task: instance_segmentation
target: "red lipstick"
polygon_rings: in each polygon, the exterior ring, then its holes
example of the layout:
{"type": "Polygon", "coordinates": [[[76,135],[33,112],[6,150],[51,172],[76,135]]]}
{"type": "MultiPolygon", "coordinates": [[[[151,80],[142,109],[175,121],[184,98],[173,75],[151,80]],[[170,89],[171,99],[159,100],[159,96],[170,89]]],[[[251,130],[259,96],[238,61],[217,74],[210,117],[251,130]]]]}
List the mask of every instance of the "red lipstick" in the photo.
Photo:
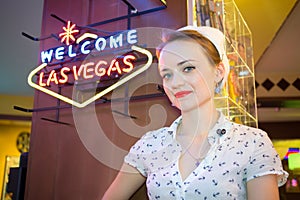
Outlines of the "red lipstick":
{"type": "Polygon", "coordinates": [[[190,91],[181,91],[176,93],[173,95],[177,98],[181,98],[184,97],[192,92],[190,91]]]}

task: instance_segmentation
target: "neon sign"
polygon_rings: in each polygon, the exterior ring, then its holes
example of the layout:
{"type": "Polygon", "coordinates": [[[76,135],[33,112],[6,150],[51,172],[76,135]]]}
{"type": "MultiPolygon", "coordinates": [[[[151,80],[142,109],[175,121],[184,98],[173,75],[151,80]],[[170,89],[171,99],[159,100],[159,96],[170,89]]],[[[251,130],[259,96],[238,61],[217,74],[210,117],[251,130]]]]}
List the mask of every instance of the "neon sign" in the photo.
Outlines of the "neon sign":
{"type": "Polygon", "coordinates": [[[75,37],[72,35],[79,32],[79,30],[75,29],[74,29],[76,25],[74,23],[72,26],[70,21],[67,22],[67,27],[63,27],[63,29],[65,32],[59,34],[59,37],[63,38],[61,40],[62,43],[65,42],[67,46],[68,45],[70,44],[70,40],[75,41],[75,37]]]}
{"type": "Polygon", "coordinates": [[[76,39],[73,34],[77,34],[81,31],[75,29],[76,25],[68,21],[67,26],[62,28],[65,32],[59,34],[62,43],[64,42],[67,46],[62,46],[44,51],[41,52],[41,58],[42,64],[35,68],[28,76],[28,84],[32,87],[70,104],[80,108],[84,107],[94,101],[106,94],[148,69],[152,63],[152,54],[147,50],[135,45],[137,42],[137,30],[130,30],[107,38],[101,37],[92,33],[84,33],[76,39]],[[97,93],[92,97],[81,102],[76,101],[71,98],[50,90],[50,85],[58,85],[65,84],[71,81],[86,80],[101,80],[101,78],[115,78],[126,74],[128,74],[121,79],[97,93]],[[128,45],[130,51],[135,51],[147,57],[146,63],[141,67],[133,71],[135,66],[134,63],[137,59],[135,54],[124,54],[111,60],[108,60],[103,58],[96,60],[87,60],[79,65],[70,65],[70,62],[65,62],[57,68],[51,69],[55,62],[64,61],[67,59],[71,60],[78,57],[87,55],[95,51],[100,54],[106,50],[114,50],[121,47],[125,47],[128,52],[128,45]],[[33,80],[36,75],[38,76],[36,81],[33,80]]]}
{"type": "Polygon", "coordinates": [[[44,63],[49,63],[53,61],[53,59],[59,60],[63,60],[66,57],[72,58],[82,54],[85,55],[89,54],[93,48],[98,51],[100,52],[107,48],[114,49],[120,48],[126,44],[128,45],[132,45],[137,43],[137,31],[135,30],[129,30],[126,35],[124,32],[117,35],[110,36],[107,40],[103,37],[99,37],[95,34],[89,33],[85,33],[76,40],[76,44],[78,44],[77,46],[73,45],[68,45],[67,47],[63,46],[59,47],[55,49],[51,49],[44,51],[41,52],[41,61],[44,63]],[[95,41],[93,42],[90,40],[83,41],[87,38],[90,38],[95,41]],[[66,50],[67,51],[67,55],[65,55],[66,50]]]}
{"type": "Polygon", "coordinates": [[[132,55],[125,55],[122,61],[123,63],[123,67],[121,67],[119,61],[115,60],[114,58],[108,66],[108,64],[105,60],[101,60],[96,63],[94,62],[90,62],[83,64],[77,70],[77,66],[73,66],[71,69],[67,67],[65,67],[61,68],[59,72],[54,71],[56,70],[51,70],[51,71],[46,81],[47,82],[43,81],[45,75],[43,71],[39,75],[39,80],[38,84],[41,86],[50,86],[51,83],[59,84],[63,84],[67,82],[68,82],[69,78],[68,74],[72,74],[72,75],[76,81],[80,78],[77,77],[83,77],[85,80],[92,79],[96,76],[100,78],[106,75],[107,76],[111,76],[112,72],[115,72],[119,74],[128,73],[134,68],[133,64],[131,61],[137,59],[132,55]]]}

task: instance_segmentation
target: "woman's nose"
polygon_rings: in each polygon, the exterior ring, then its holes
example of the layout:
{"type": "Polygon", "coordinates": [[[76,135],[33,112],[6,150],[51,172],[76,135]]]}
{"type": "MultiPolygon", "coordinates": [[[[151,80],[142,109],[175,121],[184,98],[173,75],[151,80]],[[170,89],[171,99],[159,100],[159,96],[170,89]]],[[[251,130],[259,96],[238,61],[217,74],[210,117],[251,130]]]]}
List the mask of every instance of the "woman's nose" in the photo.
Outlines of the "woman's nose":
{"type": "Polygon", "coordinates": [[[171,86],[175,88],[179,87],[183,85],[184,85],[185,82],[184,78],[181,74],[175,73],[174,73],[172,81],[172,85],[171,86]]]}

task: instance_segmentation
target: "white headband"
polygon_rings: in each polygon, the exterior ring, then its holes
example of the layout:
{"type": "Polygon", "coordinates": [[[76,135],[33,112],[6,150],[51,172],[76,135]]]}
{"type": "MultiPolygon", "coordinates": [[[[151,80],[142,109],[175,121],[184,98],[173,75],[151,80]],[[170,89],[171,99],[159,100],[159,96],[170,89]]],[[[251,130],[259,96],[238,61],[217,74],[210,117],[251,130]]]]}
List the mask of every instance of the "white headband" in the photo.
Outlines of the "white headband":
{"type": "Polygon", "coordinates": [[[220,87],[224,87],[223,86],[227,80],[228,75],[230,70],[229,62],[226,54],[225,47],[225,37],[223,33],[218,29],[206,26],[199,26],[201,27],[191,26],[190,25],[181,28],[176,31],[179,31],[192,30],[196,31],[211,41],[216,48],[220,56],[220,57],[225,69],[225,72],[224,77],[220,85],[220,87]]]}

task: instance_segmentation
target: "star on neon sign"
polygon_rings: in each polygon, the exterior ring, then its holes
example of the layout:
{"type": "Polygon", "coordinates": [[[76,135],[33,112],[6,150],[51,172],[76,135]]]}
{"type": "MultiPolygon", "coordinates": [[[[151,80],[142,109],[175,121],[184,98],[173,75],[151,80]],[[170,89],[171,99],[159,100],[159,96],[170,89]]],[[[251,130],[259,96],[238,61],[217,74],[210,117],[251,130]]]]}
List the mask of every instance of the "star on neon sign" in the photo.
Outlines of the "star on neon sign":
{"type": "Polygon", "coordinates": [[[68,45],[69,45],[71,41],[75,41],[75,37],[72,35],[79,32],[79,30],[75,29],[74,29],[76,25],[77,24],[72,24],[72,26],[70,21],[68,21],[66,27],[63,27],[63,29],[65,32],[59,34],[59,37],[61,37],[61,41],[62,43],[64,42],[68,45]]]}

